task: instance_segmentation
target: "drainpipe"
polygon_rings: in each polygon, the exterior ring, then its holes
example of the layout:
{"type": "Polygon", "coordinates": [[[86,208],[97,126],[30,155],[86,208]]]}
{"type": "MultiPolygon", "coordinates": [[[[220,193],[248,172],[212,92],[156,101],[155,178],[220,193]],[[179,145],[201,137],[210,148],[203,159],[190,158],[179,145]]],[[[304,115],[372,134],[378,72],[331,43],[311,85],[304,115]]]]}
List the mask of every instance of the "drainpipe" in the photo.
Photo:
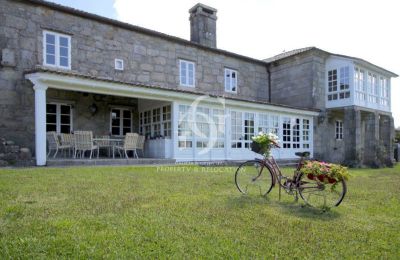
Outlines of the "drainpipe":
{"type": "Polygon", "coordinates": [[[272,93],[271,95],[272,90],[271,83],[271,74],[270,69],[271,63],[268,63],[267,66],[268,82],[268,102],[271,103],[272,97],[271,98],[272,93]]]}

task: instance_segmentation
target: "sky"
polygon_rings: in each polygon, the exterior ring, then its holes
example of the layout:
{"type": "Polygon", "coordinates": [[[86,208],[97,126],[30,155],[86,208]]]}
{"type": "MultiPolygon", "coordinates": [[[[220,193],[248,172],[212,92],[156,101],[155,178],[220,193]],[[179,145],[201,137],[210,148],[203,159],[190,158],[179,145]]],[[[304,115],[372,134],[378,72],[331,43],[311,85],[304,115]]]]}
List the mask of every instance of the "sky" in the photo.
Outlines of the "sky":
{"type": "MultiPolygon", "coordinates": [[[[314,46],[327,51],[361,58],[395,73],[400,75],[400,37],[399,33],[400,17],[397,13],[400,9],[400,0],[337,0],[333,1],[313,0],[201,0],[201,2],[217,9],[217,47],[226,50],[258,59],[264,59],[292,49],[314,46]]],[[[188,10],[200,0],[104,0],[50,0],[55,2],[82,10],[186,39],[190,39],[189,15],[188,10]]],[[[391,80],[392,111],[396,127],[400,127],[400,78],[391,80]]]]}

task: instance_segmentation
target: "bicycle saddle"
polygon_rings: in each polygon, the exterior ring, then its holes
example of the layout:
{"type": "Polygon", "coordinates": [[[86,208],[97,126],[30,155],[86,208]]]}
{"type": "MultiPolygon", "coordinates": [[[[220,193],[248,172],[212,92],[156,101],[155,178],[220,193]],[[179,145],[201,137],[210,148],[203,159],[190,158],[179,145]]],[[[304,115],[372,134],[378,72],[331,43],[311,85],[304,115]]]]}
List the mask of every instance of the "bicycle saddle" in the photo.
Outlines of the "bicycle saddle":
{"type": "Polygon", "coordinates": [[[308,157],[310,154],[310,152],[296,152],[295,155],[301,157],[308,157]]]}

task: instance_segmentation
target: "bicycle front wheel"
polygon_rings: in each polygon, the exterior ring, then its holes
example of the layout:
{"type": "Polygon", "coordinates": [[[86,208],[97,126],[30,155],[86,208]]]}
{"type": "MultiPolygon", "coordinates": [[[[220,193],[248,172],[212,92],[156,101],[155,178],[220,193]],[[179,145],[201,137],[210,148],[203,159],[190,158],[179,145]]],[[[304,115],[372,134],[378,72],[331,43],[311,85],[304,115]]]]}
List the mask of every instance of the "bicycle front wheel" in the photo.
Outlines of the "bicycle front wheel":
{"type": "Polygon", "coordinates": [[[235,176],[235,182],[238,189],[241,193],[249,195],[260,195],[264,196],[270,192],[273,186],[273,176],[269,169],[265,166],[259,161],[253,160],[251,161],[247,161],[240,165],[237,170],[235,176]]]}
{"type": "Polygon", "coordinates": [[[316,178],[310,179],[306,174],[300,174],[298,181],[298,190],[301,197],[307,204],[313,207],[322,208],[329,208],[339,206],[343,200],[347,191],[346,181],[342,180],[335,183],[326,183],[321,181],[316,178]]]}

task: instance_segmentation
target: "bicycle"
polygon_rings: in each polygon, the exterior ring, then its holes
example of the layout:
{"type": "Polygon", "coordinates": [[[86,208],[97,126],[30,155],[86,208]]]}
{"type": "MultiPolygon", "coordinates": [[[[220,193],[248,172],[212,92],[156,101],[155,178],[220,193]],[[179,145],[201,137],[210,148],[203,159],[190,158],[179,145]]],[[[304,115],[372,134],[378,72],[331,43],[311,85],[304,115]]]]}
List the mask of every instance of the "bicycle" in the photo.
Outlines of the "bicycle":
{"type": "MultiPolygon", "coordinates": [[[[304,164],[305,158],[310,156],[310,152],[296,152],[295,154],[300,157],[292,178],[283,175],[275,159],[271,156],[268,158],[250,160],[241,164],[236,171],[235,176],[235,183],[239,191],[244,194],[249,194],[260,193],[261,196],[266,196],[278,182],[279,187],[279,200],[281,197],[281,189],[283,189],[289,194],[294,196],[296,201],[298,201],[298,194],[302,198],[307,205],[320,208],[328,208],[338,206],[343,200],[347,191],[346,180],[340,180],[335,183],[327,183],[316,178],[310,179],[300,171],[304,164]]],[[[275,147],[280,148],[279,144],[273,143],[275,147]]]]}

